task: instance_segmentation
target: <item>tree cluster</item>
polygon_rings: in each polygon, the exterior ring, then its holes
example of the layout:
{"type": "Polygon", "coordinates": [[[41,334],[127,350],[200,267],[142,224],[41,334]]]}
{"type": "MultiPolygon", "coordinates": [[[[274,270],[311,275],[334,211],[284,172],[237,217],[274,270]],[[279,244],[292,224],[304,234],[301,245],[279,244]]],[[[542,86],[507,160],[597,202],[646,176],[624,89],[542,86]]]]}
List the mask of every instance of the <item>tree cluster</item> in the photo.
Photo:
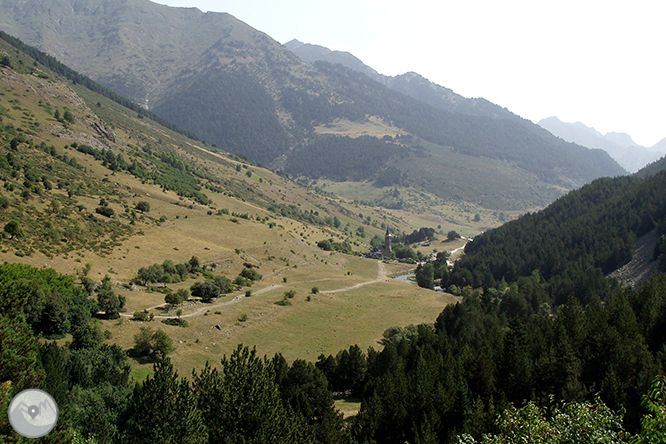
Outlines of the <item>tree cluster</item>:
{"type": "Polygon", "coordinates": [[[138,271],[136,276],[133,281],[141,285],[160,283],[165,284],[181,282],[185,280],[191,275],[196,275],[202,272],[203,269],[199,260],[196,256],[192,256],[188,262],[176,264],[171,260],[167,259],[161,264],[154,264],[148,267],[141,267],[138,271]]]}

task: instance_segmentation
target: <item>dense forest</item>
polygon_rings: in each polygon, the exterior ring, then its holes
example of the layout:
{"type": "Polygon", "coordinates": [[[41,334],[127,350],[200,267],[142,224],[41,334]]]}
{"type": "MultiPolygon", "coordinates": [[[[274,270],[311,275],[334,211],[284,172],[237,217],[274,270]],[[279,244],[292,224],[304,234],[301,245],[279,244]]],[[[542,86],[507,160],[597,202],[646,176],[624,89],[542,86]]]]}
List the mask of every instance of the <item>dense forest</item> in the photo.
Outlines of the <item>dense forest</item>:
{"type": "Polygon", "coordinates": [[[496,288],[510,284],[517,284],[536,275],[546,283],[545,292],[526,301],[517,301],[519,305],[529,305],[528,313],[544,304],[557,305],[565,303],[571,294],[584,304],[607,291],[611,283],[603,277],[628,262],[632,256],[637,239],[656,227],[666,216],[666,170],[644,179],[634,177],[602,178],[561,198],[540,212],[526,215],[501,227],[479,236],[465,247],[465,257],[457,262],[445,286],[496,288]]]}
{"type": "Polygon", "coordinates": [[[310,126],[329,122],[335,118],[344,118],[354,121],[364,120],[368,114],[375,115],[425,140],[443,146],[449,146],[465,154],[487,157],[513,163],[537,175],[549,183],[557,183],[561,180],[556,171],[582,183],[604,175],[617,175],[626,173],[620,168],[612,165],[612,161],[608,155],[600,150],[589,150],[553,137],[546,131],[527,122],[514,119],[498,119],[447,112],[424,104],[417,100],[392,91],[362,74],[345,67],[324,62],[316,62],[315,66],[347,100],[342,101],[332,93],[329,98],[324,94],[313,95],[302,91],[292,91],[285,106],[302,125],[310,126]]]}
{"type": "Polygon", "coordinates": [[[286,151],[289,146],[289,136],[280,123],[275,112],[275,105],[271,97],[258,82],[242,71],[218,72],[214,76],[202,74],[189,77],[174,87],[174,92],[164,101],[156,105],[155,112],[167,119],[196,134],[225,151],[242,154],[257,162],[268,164],[286,151]]]}
{"type": "Polygon", "coordinates": [[[294,155],[289,158],[285,171],[290,174],[297,176],[306,176],[320,178],[326,178],[338,181],[361,181],[376,177],[385,168],[392,158],[399,155],[408,156],[411,151],[408,147],[400,146],[388,140],[384,140],[369,136],[362,136],[357,138],[330,136],[320,136],[315,138],[308,144],[297,147],[294,151],[294,155]]]}

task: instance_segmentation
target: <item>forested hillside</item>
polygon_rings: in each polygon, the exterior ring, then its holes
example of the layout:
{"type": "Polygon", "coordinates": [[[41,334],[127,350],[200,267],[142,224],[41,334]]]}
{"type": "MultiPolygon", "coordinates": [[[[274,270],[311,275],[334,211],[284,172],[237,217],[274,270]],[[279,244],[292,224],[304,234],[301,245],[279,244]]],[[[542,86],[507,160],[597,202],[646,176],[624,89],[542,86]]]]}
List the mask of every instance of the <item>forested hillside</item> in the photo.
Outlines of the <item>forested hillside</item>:
{"type": "Polygon", "coordinates": [[[558,305],[564,303],[572,295],[585,304],[604,293],[609,285],[604,276],[629,261],[636,246],[636,239],[656,227],[664,232],[663,223],[666,213],[666,172],[662,171],[645,179],[630,177],[599,179],[561,198],[542,211],[526,215],[499,228],[485,233],[466,246],[464,258],[457,262],[447,283],[449,285],[495,288],[501,283],[505,286],[535,276],[546,284],[545,293],[532,295],[533,299],[515,302],[525,304],[528,313],[537,309],[543,303],[558,305]]]}

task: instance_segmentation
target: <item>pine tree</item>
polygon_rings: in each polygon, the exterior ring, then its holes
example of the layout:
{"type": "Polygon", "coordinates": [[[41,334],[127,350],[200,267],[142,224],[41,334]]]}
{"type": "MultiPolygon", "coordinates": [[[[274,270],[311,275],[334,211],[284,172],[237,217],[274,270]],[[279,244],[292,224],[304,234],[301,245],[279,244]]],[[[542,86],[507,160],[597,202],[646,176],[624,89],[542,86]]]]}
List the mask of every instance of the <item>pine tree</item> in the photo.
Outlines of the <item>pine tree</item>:
{"type": "Polygon", "coordinates": [[[142,384],[138,384],[135,388],[128,409],[128,420],[124,433],[124,442],[131,443],[196,444],[208,442],[208,436],[201,412],[198,407],[194,394],[188,382],[184,378],[179,380],[169,359],[165,359],[154,365],[154,376],[149,378],[142,384]]]}
{"type": "Polygon", "coordinates": [[[301,415],[294,415],[290,408],[285,407],[280,396],[271,365],[267,362],[258,358],[255,350],[239,345],[229,358],[223,357],[221,370],[213,369],[207,363],[200,373],[193,375],[193,386],[210,435],[210,442],[239,443],[247,444],[254,443],[305,443],[314,441],[310,429],[301,415]]]}

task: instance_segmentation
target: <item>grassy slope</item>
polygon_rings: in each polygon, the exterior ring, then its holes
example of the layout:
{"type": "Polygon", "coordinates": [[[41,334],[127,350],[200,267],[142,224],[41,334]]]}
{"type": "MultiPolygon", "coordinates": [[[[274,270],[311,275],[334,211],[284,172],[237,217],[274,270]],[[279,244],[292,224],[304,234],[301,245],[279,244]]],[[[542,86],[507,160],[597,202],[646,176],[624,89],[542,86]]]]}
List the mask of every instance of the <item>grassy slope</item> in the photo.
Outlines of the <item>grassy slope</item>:
{"type": "MultiPolygon", "coordinates": [[[[104,197],[116,213],[115,221],[131,230],[131,235],[118,239],[116,244],[101,252],[84,245],[62,253],[53,248],[33,248],[31,254],[19,258],[15,252],[41,242],[36,230],[21,240],[1,239],[0,261],[22,262],[75,275],[87,263],[93,264],[89,276],[98,282],[107,273],[118,285],[129,281],[140,267],[170,259],[177,263],[196,255],[204,262],[216,264],[216,272],[234,278],[247,261],[257,265],[264,279],[253,287],[254,296],[237,300],[229,295],[218,302],[236,301],[216,308],[210,305],[211,313],[189,317],[190,328],[171,327],[154,321],[147,325],[167,331],[175,341],[174,361],[183,375],[207,360],[214,362],[241,342],[258,346],[260,353],[284,352],[285,357],[315,359],[321,353],[334,353],[356,342],[364,347],[376,345],[383,331],[390,326],[433,321],[451,297],[388,279],[346,291],[327,293],[378,279],[377,261],[323,252],[315,244],[325,238],[347,239],[350,235],[326,227],[312,226],[271,213],[267,208],[273,201],[338,216],[351,233],[360,225],[359,212],[375,221],[387,221],[405,232],[417,228],[428,218],[386,211],[323,196],[261,168],[249,166],[253,177],[246,176],[247,169],[236,172],[237,160],[206,151],[204,147],[140,118],[111,101],[75,86],[59,83],[51,73],[47,80],[3,68],[0,79],[0,106],[4,108],[3,123],[22,129],[35,145],[43,142],[76,161],[83,169],[74,169],[26,144],[19,145],[18,155],[33,167],[44,171],[51,164],[54,182],[65,173],[82,182],[71,206],[82,206],[62,220],[79,219],[85,221],[104,197]],[[129,158],[137,147],[149,143],[163,150],[174,150],[198,168],[223,180],[225,193],[205,192],[213,202],[205,207],[123,172],[112,172],[92,157],[68,147],[72,142],[94,144],[103,139],[93,130],[94,122],[103,123],[118,137],[118,143],[105,140],[104,144],[129,158]],[[139,200],[149,201],[152,210],[130,225],[123,207],[133,208],[139,200]],[[52,111],[68,108],[77,122],[66,128],[52,117],[52,111]],[[297,290],[291,307],[280,307],[274,304],[287,289],[297,290]],[[252,220],[239,219],[235,224],[229,215],[215,215],[216,209],[252,215],[252,220]],[[305,299],[315,285],[322,291],[308,303],[305,299]],[[241,313],[249,315],[245,323],[237,321],[241,313]],[[266,216],[277,224],[272,229],[265,221],[266,216]],[[161,215],[168,220],[159,224],[161,215]]],[[[22,212],[25,227],[37,213],[55,223],[59,218],[50,214],[48,206],[55,196],[66,196],[65,189],[44,190],[24,201],[20,196],[22,172],[15,179],[7,175],[2,179],[16,186],[14,191],[1,190],[11,201],[10,207],[0,213],[0,223],[5,224],[11,212],[22,212]]],[[[111,340],[129,349],[133,336],[143,324],[126,319],[102,322],[112,334],[111,340]]],[[[126,290],[118,286],[117,291],[127,296],[127,313],[163,304],[162,293],[126,290]]],[[[402,265],[387,264],[385,274],[392,275],[410,271],[402,265]]],[[[136,377],[143,375],[151,365],[137,362],[136,377]]],[[[365,226],[369,238],[382,232],[381,227],[365,226]]],[[[198,311],[202,304],[183,307],[185,316],[198,311]]],[[[195,281],[191,280],[170,287],[189,287],[195,281]]],[[[367,248],[362,239],[356,238],[359,251],[367,248]]],[[[0,149],[2,157],[8,152],[6,139],[0,149]]]]}

